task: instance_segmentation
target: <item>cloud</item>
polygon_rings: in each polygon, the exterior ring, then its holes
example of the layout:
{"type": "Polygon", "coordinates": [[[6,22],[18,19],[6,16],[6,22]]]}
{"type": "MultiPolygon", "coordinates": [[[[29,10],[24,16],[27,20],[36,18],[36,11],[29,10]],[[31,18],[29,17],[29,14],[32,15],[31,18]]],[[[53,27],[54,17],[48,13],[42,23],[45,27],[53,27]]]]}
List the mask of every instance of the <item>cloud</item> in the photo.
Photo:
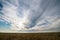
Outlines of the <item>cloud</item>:
{"type": "Polygon", "coordinates": [[[1,18],[5,19],[6,20],[11,23],[11,28],[10,26],[11,30],[34,30],[32,29],[37,30],[44,30],[53,28],[57,28],[59,26],[60,20],[59,22],[60,18],[59,19],[60,15],[60,6],[59,8],[60,4],[59,6],[59,0],[12,0],[14,1],[10,0],[4,0],[6,1],[2,1],[4,2],[2,3],[4,7],[3,8],[2,13],[4,13],[4,14],[1,18]],[[14,2],[15,2],[15,3],[14,4],[14,2]],[[58,4],[58,5],[57,6],[57,4],[58,4]]]}
{"type": "Polygon", "coordinates": [[[40,31],[44,30],[45,31],[46,30],[47,31],[51,29],[53,29],[55,32],[57,28],[60,27],[60,18],[50,18],[52,17],[42,20],[34,27],[32,29],[36,30],[40,30],[40,31]],[[43,24],[46,23],[45,25],[43,24]]]}

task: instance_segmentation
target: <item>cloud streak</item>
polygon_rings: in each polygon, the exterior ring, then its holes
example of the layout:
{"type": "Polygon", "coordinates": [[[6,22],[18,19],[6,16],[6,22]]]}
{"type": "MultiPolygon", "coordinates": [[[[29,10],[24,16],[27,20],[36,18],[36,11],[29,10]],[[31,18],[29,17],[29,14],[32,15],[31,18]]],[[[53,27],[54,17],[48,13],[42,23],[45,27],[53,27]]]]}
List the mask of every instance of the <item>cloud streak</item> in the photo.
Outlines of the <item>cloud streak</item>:
{"type": "MultiPolygon", "coordinates": [[[[1,14],[1,11],[4,14],[0,16],[0,18],[4,19],[4,20],[6,20],[11,23],[11,27],[10,28],[11,28],[11,30],[47,30],[47,29],[53,29],[54,28],[60,27],[59,23],[60,23],[60,2],[59,2],[60,0],[14,0],[12,1],[12,0],[2,0],[2,5],[3,5],[2,11],[0,10],[0,14],[1,14]],[[14,3],[15,2],[15,3],[14,3]]],[[[0,5],[1,6],[1,5],[0,5]]],[[[1,8],[0,8],[1,9],[1,8]]]]}

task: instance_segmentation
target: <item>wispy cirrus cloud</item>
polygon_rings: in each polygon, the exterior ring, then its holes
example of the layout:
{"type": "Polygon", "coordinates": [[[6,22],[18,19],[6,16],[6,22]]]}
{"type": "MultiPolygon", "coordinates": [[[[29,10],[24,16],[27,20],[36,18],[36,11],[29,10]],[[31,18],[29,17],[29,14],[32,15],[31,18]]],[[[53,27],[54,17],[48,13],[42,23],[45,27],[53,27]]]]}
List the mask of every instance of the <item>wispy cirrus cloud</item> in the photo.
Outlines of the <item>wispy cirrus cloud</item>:
{"type": "Polygon", "coordinates": [[[4,0],[3,2],[2,0],[3,8],[2,12],[4,15],[0,18],[7,19],[5,20],[10,21],[11,25],[10,29],[11,28],[13,30],[44,30],[56,28],[60,26],[59,24],[60,22],[60,4],[59,0],[12,0],[14,1],[10,0],[4,0]],[[15,3],[14,4],[14,2],[15,2],[15,3]]]}

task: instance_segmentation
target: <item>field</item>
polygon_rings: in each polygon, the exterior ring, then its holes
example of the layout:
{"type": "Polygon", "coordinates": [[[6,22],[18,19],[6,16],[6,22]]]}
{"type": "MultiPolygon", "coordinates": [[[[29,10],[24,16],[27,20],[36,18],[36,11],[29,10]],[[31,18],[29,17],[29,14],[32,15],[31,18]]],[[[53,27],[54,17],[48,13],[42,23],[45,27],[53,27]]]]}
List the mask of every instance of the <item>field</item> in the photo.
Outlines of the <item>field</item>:
{"type": "Polygon", "coordinates": [[[56,32],[54,33],[0,33],[0,40],[60,40],[60,32],[56,32]]]}

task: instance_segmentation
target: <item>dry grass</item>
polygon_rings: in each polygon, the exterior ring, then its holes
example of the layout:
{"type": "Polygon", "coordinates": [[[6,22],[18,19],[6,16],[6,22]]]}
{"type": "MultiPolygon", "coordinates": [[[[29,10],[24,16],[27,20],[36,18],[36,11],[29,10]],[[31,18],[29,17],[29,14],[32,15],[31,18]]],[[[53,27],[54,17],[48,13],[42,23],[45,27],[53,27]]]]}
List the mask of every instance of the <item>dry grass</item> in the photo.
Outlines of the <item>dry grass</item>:
{"type": "Polygon", "coordinates": [[[60,40],[60,32],[56,32],[58,33],[0,33],[0,40],[60,40]]]}

